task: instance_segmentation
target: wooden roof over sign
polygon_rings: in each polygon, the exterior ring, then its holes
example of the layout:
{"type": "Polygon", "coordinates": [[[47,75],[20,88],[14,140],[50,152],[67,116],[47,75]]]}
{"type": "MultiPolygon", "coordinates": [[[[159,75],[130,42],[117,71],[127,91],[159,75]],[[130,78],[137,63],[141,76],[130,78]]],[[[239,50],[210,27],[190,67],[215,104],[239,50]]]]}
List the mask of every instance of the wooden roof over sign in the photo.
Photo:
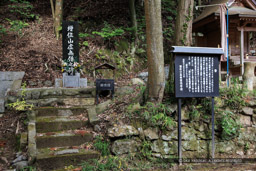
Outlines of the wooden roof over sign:
{"type": "Polygon", "coordinates": [[[95,67],[95,70],[102,69],[108,69],[115,70],[115,67],[107,63],[105,63],[101,65],[95,67]]]}
{"type": "Polygon", "coordinates": [[[216,6],[212,6],[205,8],[201,15],[198,16],[194,21],[194,23],[197,23],[204,19],[205,19],[212,15],[215,16],[219,16],[220,14],[220,10],[218,4],[226,4],[230,5],[229,10],[229,16],[236,15],[239,17],[244,18],[256,18],[256,0],[214,0],[211,4],[211,5],[216,4],[216,6]]]}

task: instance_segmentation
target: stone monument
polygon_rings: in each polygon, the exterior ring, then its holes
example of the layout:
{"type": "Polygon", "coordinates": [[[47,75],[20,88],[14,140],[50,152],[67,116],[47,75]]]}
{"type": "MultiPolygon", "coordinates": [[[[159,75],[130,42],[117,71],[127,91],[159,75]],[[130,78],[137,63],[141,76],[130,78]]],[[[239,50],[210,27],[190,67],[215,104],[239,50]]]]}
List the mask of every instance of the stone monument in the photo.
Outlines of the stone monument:
{"type": "Polygon", "coordinates": [[[83,87],[87,87],[87,78],[80,78],[80,74],[79,72],[80,68],[79,59],[79,45],[78,26],[78,22],[72,21],[63,21],[62,28],[62,33],[63,53],[63,61],[62,63],[63,79],[56,79],[55,82],[55,87],[65,87],[72,88],[83,87]]]}

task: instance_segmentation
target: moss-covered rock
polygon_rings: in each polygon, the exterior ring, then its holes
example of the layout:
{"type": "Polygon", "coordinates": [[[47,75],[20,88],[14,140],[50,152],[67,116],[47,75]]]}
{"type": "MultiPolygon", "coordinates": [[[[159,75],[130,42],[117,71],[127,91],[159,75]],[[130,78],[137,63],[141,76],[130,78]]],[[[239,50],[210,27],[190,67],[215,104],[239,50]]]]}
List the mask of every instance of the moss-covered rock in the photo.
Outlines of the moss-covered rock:
{"type": "Polygon", "coordinates": [[[115,154],[117,155],[126,154],[137,152],[141,144],[141,143],[131,139],[125,139],[121,140],[116,140],[113,144],[111,148],[111,151],[115,154]]]}

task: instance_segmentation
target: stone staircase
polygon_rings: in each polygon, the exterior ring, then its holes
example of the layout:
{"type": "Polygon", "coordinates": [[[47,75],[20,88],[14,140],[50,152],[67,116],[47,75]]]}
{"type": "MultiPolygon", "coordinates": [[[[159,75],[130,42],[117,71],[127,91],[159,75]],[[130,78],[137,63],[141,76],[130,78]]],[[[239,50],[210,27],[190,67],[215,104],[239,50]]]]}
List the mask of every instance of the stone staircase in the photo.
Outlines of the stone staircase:
{"type": "Polygon", "coordinates": [[[28,129],[29,152],[30,160],[34,162],[36,166],[37,170],[52,170],[62,168],[71,165],[75,166],[89,159],[98,158],[100,154],[96,151],[90,149],[93,139],[92,130],[89,125],[87,109],[74,107],[68,108],[59,108],[45,107],[43,108],[36,108],[32,113],[30,117],[29,130],[28,129]]]}
{"type": "Polygon", "coordinates": [[[93,133],[92,125],[93,121],[97,120],[96,107],[92,102],[94,99],[91,95],[95,89],[86,89],[86,88],[77,90],[73,89],[45,89],[37,91],[33,90],[29,90],[26,93],[30,95],[27,101],[32,103],[36,106],[33,111],[29,113],[28,136],[28,148],[29,160],[31,164],[35,164],[37,170],[47,170],[64,169],[65,167],[70,165],[77,166],[87,160],[100,157],[100,153],[91,149],[93,141],[93,133]],[[37,92],[37,98],[34,97],[37,92]]]}

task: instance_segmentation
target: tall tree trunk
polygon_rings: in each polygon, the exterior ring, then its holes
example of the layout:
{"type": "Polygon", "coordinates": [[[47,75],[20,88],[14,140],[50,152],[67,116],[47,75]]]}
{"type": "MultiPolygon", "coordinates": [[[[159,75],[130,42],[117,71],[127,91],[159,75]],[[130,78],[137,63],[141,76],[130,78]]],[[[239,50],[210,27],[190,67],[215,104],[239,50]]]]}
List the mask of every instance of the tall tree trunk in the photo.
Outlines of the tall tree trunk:
{"type": "MultiPolygon", "coordinates": [[[[176,20],[175,29],[175,45],[178,46],[191,46],[192,42],[192,32],[193,16],[194,0],[179,0],[178,8],[178,12],[176,20]]],[[[174,88],[174,57],[172,56],[171,58],[169,74],[169,78],[168,80],[170,84],[170,86],[173,86],[174,88]]],[[[170,92],[173,93],[175,92],[170,92]]]]}
{"type": "Polygon", "coordinates": [[[135,0],[129,0],[129,4],[131,19],[133,30],[133,35],[135,39],[135,44],[137,41],[137,22],[136,15],[135,4],[135,0]]]}
{"type": "Polygon", "coordinates": [[[190,46],[192,43],[192,30],[193,14],[194,0],[179,0],[178,11],[175,28],[175,45],[190,46]]]}
{"type": "Polygon", "coordinates": [[[55,28],[55,32],[57,40],[58,40],[60,35],[59,32],[61,27],[63,12],[63,0],[56,0],[55,9],[55,16],[54,14],[55,19],[54,24],[55,28]]]}
{"type": "Polygon", "coordinates": [[[145,10],[146,26],[147,46],[148,68],[149,73],[148,84],[148,95],[150,101],[156,101],[161,102],[163,98],[164,91],[165,85],[164,59],[163,48],[163,42],[161,12],[161,0],[145,0],[145,10]]]}

